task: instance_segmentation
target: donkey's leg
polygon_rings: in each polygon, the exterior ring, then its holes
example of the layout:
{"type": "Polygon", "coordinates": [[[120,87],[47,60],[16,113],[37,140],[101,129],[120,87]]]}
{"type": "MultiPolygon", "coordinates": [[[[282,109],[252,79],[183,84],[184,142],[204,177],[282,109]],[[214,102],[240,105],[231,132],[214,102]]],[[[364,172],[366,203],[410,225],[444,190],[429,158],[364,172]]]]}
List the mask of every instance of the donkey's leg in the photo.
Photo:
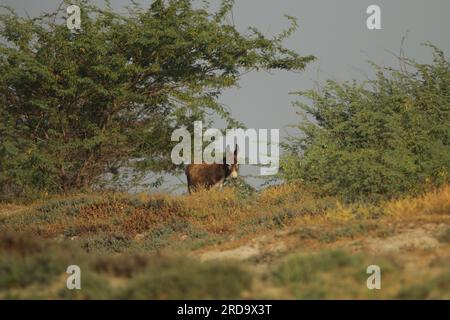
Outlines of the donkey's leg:
{"type": "Polygon", "coordinates": [[[216,189],[223,190],[224,180],[225,179],[221,179],[221,180],[214,184],[211,188],[212,189],[216,189]]]}
{"type": "Polygon", "coordinates": [[[187,176],[187,180],[188,194],[192,194],[191,180],[188,174],[187,176]]]}

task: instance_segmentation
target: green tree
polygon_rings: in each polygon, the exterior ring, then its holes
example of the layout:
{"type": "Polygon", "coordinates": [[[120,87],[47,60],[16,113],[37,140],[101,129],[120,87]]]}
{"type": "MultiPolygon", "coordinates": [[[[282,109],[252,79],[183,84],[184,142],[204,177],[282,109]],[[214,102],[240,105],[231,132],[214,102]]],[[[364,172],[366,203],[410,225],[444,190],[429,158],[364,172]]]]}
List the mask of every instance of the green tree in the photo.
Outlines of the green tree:
{"type": "Polygon", "coordinates": [[[106,172],[117,173],[118,168],[127,167],[142,173],[150,171],[156,172],[176,170],[170,160],[170,136],[174,128],[184,125],[191,129],[194,120],[208,121],[208,114],[215,114],[227,120],[230,125],[236,124],[228,112],[217,100],[223,89],[237,85],[240,75],[251,70],[263,69],[302,70],[313,57],[303,57],[283,46],[282,41],[296,30],[296,20],[290,17],[291,27],[274,37],[269,39],[252,27],[247,34],[240,34],[227,18],[233,6],[233,1],[223,1],[218,12],[210,12],[206,3],[203,8],[194,8],[189,0],[156,0],[146,9],[132,1],[124,14],[114,12],[107,1],[104,10],[87,1],[69,1],[81,8],[81,30],[74,32],[67,29],[65,5],[52,13],[35,18],[20,17],[10,8],[0,16],[0,141],[0,192],[1,196],[52,193],[93,186],[106,172]]]}
{"type": "Polygon", "coordinates": [[[436,186],[449,181],[450,163],[450,64],[442,51],[431,45],[434,59],[432,64],[421,64],[404,57],[400,57],[401,69],[384,68],[374,65],[376,76],[374,80],[365,82],[338,83],[334,81],[328,81],[322,89],[299,93],[311,103],[296,102],[305,116],[299,127],[302,135],[292,138],[285,146],[288,152],[282,163],[284,179],[296,180],[327,194],[340,195],[349,200],[388,197],[421,191],[426,186],[436,186]]]}

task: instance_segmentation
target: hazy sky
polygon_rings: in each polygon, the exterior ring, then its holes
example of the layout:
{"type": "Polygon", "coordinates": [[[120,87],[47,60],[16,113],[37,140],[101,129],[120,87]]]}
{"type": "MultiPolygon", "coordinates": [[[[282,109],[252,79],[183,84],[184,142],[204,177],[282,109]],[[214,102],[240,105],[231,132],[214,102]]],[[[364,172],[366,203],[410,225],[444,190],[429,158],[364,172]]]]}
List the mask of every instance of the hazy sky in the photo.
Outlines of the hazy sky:
{"type": "MultiPolygon", "coordinates": [[[[286,127],[297,122],[299,119],[290,103],[297,98],[287,93],[313,88],[315,84],[329,78],[340,80],[365,79],[372,74],[367,61],[372,60],[381,65],[395,65],[393,54],[399,52],[402,37],[407,34],[404,50],[408,56],[413,57],[420,61],[430,61],[430,50],[419,45],[428,40],[450,54],[449,32],[450,28],[450,0],[444,0],[264,0],[237,0],[233,12],[234,21],[239,31],[246,31],[248,26],[255,26],[267,35],[274,35],[289,25],[283,15],[287,14],[298,18],[299,30],[284,44],[304,55],[311,54],[317,57],[317,61],[309,65],[303,73],[299,74],[284,72],[259,72],[245,75],[240,82],[240,88],[227,90],[220,100],[231,109],[233,116],[243,122],[250,128],[279,128],[281,137],[285,137],[286,127]],[[366,26],[366,8],[373,4],[380,6],[382,30],[368,30],[366,26]]],[[[41,12],[56,8],[60,4],[60,0],[0,0],[0,4],[6,4],[16,9],[18,13],[34,16],[41,12]]],[[[129,0],[113,0],[114,8],[122,8],[129,0]]],[[[212,7],[216,6],[220,1],[211,0],[212,7]]],[[[243,173],[258,173],[248,168],[243,173]]],[[[140,1],[147,4],[151,1],[140,1]]]]}

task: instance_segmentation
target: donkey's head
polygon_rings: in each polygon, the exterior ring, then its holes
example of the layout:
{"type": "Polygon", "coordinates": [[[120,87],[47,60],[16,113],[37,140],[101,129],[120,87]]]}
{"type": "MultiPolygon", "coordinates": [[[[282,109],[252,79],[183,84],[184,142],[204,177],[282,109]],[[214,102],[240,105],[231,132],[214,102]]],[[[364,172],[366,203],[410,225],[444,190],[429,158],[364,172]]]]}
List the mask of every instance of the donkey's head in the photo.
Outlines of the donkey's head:
{"type": "Polygon", "coordinates": [[[236,143],[235,149],[233,154],[228,148],[227,153],[229,155],[224,157],[223,162],[225,167],[226,177],[231,176],[231,178],[236,178],[238,177],[239,165],[237,160],[238,150],[238,146],[236,143]]]}

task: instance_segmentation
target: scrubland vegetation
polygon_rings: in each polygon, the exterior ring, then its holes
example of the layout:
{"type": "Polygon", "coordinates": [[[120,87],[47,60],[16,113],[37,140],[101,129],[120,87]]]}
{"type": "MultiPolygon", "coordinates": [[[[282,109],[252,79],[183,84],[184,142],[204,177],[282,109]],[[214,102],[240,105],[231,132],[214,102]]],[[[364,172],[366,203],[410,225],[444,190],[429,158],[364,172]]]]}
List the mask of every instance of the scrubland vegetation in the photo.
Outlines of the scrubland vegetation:
{"type": "Polygon", "coordinates": [[[420,63],[411,58],[403,56],[398,57],[399,69],[373,65],[374,78],[363,82],[354,81],[341,83],[329,79],[322,88],[298,93],[302,96],[308,98],[308,102],[296,102],[304,119],[298,125],[299,135],[291,137],[286,146],[288,153],[283,162],[283,177],[289,181],[299,181],[308,186],[319,190],[324,194],[338,195],[349,201],[375,199],[422,193],[425,186],[438,186],[448,182],[450,177],[450,63],[443,51],[428,43],[433,59],[433,63],[420,63]]]}
{"type": "Polygon", "coordinates": [[[361,203],[344,204],[334,197],[317,197],[298,185],[290,184],[267,188],[260,193],[241,196],[238,189],[228,187],[222,191],[206,191],[184,196],[156,195],[131,195],[122,193],[77,194],[58,197],[25,205],[4,205],[0,207],[0,296],[4,298],[234,298],[450,298],[450,188],[445,186],[420,196],[387,201],[369,205],[361,203]],[[82,272],[82,290],[66,289],[66,267],[72,264],[80,265],[82,272]],[[366,268],[373,263],[382,268],[382,289],[370,291],[366,286],[366,268]]]}
{"type": "MultiPolygon", "coordinates": [[[[281,44],[296,30],[296,20],[288,16],[291,26],[270,40],[255,28],[242,35],[227,19],[234,2],[225,0],[215,14],[205,8],[195,9],[188,0],[153,1],[150,8],[142,9],[134,2],[123,15],[80,0],[84,30],[73,34],[60,20],[63,10],[36,19],[20,17],[10,10],[0,17],[0,298],[112,299],[283,298],[291,299],[334,298],[450,299],[450,63],[443,51],[429,44],[433,62],[423,63],[399,56],[399,70],[374,65],[376,77],[363,83],[328,81],[321,89],[298,93],[307,99],[298,104],[305,119],[298,124],[299,133],[283,143],[284,151],[277,185],[254,191],[242,181],[221,190],[205,190],[191,195],[135,194],[118,192],[149,173],[179,173],[182,168],[171,163],[171,132],[182,125],[192,130],[193,121],[204,120],[206,129],[211,123],[211,114],[224,119],[229,128],[241,125],[218,100],[224,89],[238,85],[241,74],[254,70],[302,71],[315,57],[299,55],[281,44]],[[78,265],[82,270],[81,290],[66,289],[67,266],[78,265]],[[366,267],[378,264],[382,271],[381,290],[368,290],[366,267]]],[[[159,179],[149,181],[153,189],[161,185],[159,179]]]]}

